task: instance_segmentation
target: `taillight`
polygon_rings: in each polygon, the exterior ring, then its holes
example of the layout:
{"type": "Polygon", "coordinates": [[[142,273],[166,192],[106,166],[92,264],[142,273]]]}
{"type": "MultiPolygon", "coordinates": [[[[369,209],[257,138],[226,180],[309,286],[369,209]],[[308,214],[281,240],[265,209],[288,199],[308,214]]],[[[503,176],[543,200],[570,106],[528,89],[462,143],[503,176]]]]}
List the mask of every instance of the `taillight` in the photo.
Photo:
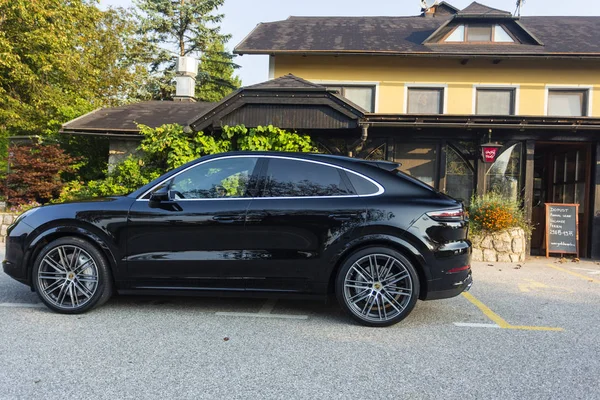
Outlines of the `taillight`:
{"type": "Polygon", "coordinates": [[[426,215],[432,219],[438,221],[450,222],[463,221],[465,218],[465,211],[461,208],[459,209],[453,209],[449,210],[437,211],[428,212],[426,215]]]}
{"type": "Polygon", "coordinates": [[[453,268],[447,271],[448,274],[456,273],[470,269],[470,265],[467,265],[465,266],[453,268]]]}

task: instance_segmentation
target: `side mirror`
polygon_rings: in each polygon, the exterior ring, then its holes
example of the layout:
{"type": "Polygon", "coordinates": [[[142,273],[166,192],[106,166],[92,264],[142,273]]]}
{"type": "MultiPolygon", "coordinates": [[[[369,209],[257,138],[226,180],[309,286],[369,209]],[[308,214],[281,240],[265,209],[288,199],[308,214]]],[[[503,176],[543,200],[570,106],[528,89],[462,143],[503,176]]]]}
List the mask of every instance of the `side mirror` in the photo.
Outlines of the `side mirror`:
{"type": "Polygon", "coordinates": [[[168,185],[166,185],[151,193],[149,200],[149,206],[152,208],[159,207],[160,203],[165,202],[170,200],[170,191],[168,187],[168,185]]]}

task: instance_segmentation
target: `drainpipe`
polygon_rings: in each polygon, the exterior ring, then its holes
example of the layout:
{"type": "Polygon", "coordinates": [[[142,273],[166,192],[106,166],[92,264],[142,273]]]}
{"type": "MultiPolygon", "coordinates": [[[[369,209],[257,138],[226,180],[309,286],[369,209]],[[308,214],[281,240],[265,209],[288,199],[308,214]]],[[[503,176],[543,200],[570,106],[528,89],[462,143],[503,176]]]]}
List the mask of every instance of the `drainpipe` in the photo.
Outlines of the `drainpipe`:
{"type": "Polygon", "coordinates": [[[369,124],[360,124],[361,130],[362,128],[362,133],[360,139],[355,142],[351,145],[350,146],[348,153],[348,157],[353,157],[355,153],[359,153],[362,149],[368,138],[368,134],[369,124]]]}

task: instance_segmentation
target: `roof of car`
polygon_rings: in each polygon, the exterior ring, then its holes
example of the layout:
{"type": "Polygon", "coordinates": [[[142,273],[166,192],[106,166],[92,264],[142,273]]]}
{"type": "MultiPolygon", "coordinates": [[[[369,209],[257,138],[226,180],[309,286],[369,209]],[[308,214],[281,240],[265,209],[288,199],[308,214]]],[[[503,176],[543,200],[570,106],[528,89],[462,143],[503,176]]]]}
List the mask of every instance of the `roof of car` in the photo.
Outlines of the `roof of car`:
{"type": "Polygon", "coordinates": [[[337,161],[357,163],[373,165],[386,170],[390,171],[398,168],[401,164],[396,162],[383,160],[368,160],[346,156],[317,153],[287,152],[263,151],[234,151],[232,152],[216,154],[214,157],[226,155],[257,155],[266,156],[291,157],[309,159],[327,159],[331,161],[337,161]]]}

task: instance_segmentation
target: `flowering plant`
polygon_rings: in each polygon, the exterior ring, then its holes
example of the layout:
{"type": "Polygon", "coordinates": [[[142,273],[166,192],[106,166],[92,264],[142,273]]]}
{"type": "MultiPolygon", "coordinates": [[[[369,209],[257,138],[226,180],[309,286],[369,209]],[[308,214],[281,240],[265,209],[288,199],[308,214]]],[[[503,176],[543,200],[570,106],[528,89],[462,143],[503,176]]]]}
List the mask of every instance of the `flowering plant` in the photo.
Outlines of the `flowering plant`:
{"type": "Polygon", "coordinates": [[[470,230],[472,234],[476,234],[486,232],[496,232],[518,227],[522,228],[529,237],[532,229],[518,201],[514,199],[508,198],[496,192],[490,192],[480,196],[473,196],[469,208],[470,230]]]}

